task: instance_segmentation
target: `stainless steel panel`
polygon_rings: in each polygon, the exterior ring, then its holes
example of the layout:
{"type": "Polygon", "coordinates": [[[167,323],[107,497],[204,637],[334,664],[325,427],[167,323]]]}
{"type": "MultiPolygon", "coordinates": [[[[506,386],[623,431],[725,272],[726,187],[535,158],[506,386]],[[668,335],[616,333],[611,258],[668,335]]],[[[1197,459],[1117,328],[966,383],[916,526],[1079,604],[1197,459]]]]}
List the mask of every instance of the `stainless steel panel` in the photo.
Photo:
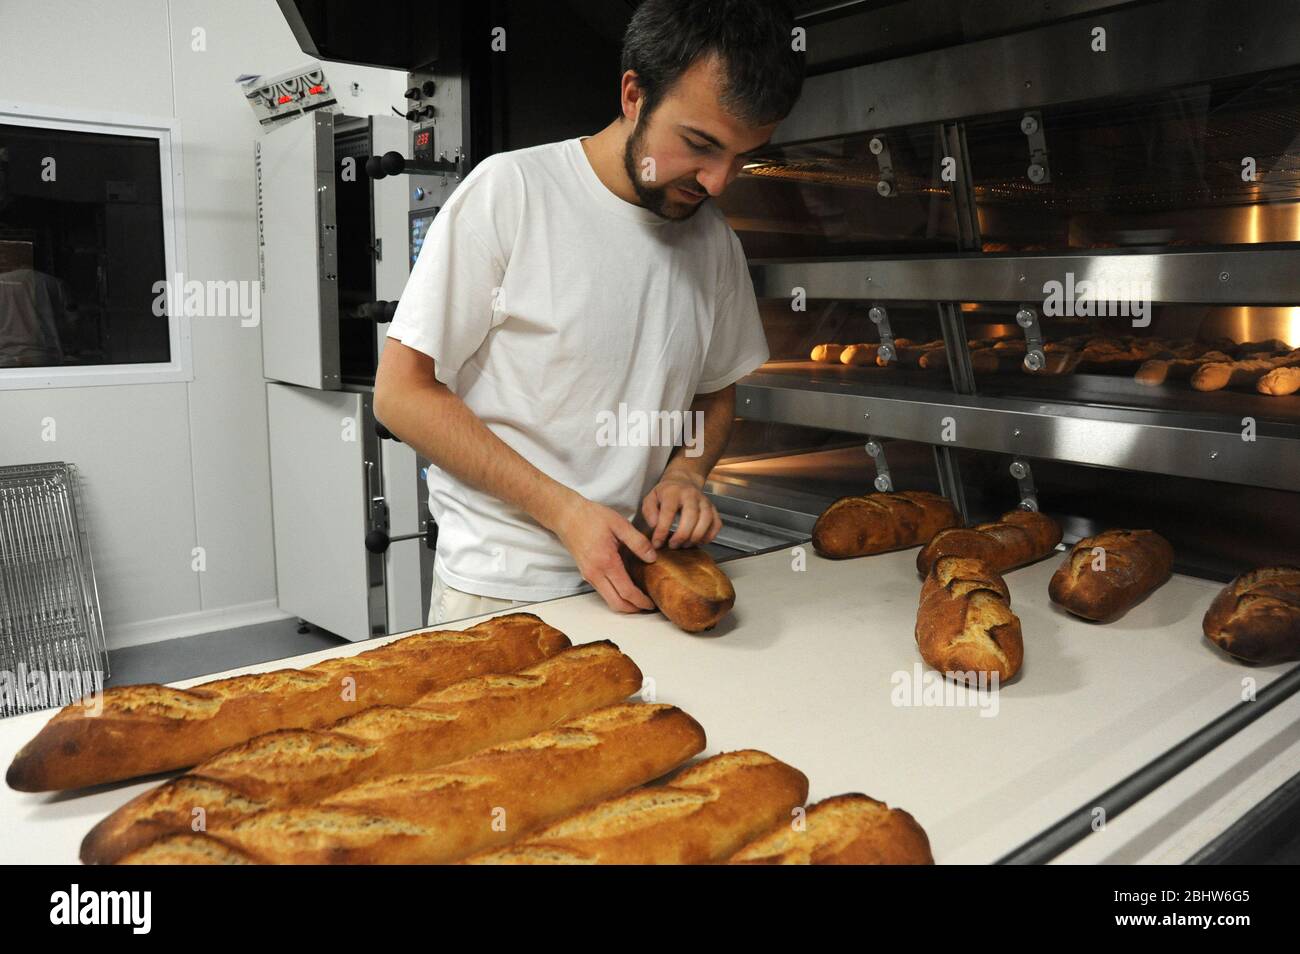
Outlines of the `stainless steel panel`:
{"type": "Polygon", "coordinates": [[[792,386],[789,377],[759,372],[740,380],[736,406],[741,417],[821,427],[858,434],[892,437],[944,446],[961,447],[1131,471],[1147,471],[1287,490],[1300,490],[1300,441],[1285,435],[1282,429],[1260,430],[1254,441],[1245,441],[1232,420],[1213,420],[1165,412],[1118,409],[1041,402],[1030,399],[964,397],[940,391],[872,389],[871,393],[806,384],[792,386]]]}
{"type": "Polygon", "coordinates": [[[365,550],[371,491],[367,484],[367,461],[373,471],[380,465],[368,394],[339,391],[319,391],[270,382],[267,393],[277,585],[280,608],[353,642],[386,632],[382,558],[365,550]]]}
{"type": "Polygon", "coordinates": [[[1253,248],[1245,250],[1140,254],[1117,252],[1086,255],[918,257],[886,260],[856,259],[752,263],[757,294],[768,297],[789,297],[793,288],[804,288],[810,298],[881,300],[1016,301],[1043,301],[1047,282],[1066,282],[1068,274],[1075,287],[1087,279],[1076,300],[1106,301],[1104,294],[1115,287],[1149,289],[1146,300],[1154,302],[1247,305],[1295,305],[1300,303],[1300,249],[1253,248]]]}
{"type": "Polygon", "coordinates": [[[784,143],[1089,99],[1137,93],[1172,86],[1288,66],[1300,62],[1295,36],[1300,35],[1300,4],[1284,0],[1242,3],[1237,0],[1168,0],[1160,3],[1124,8],[947,49],[940,54],[922,53],[807,78],[800,103],[778,129],[773,141],[784,143]],[[1092,50],[1091,31],[1098,26],[1106,30],[1107,52],[1092,50]]]}
{"type": "Polygon", "coordinates": [[[256,146],[259,187],[259,238],[264,262],[261,293],[263,360],[265,377],[308,387],[334,389],[341,385],[339,348],[333,155],[333,115],[317,112],[287,122],[269,132],[256,146]]]}

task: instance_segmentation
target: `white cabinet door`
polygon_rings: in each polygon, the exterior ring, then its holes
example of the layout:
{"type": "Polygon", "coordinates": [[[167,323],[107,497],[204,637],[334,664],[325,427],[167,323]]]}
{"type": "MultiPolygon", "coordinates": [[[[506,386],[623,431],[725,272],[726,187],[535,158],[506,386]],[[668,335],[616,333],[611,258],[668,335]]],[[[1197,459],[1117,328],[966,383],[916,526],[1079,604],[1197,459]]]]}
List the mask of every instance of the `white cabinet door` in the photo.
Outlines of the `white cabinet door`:
{"type": "Polygon", "coordinates": [[[370,504],[380,480],[378,448],[367,394],[347,391],[322,391],[271,383],[267,387],[277,589],[280,609],[354,642],[387,632],[383,558],[366,551],[365,536],[370,527],[370,504]]]}
{"type": "Polygon", "coordinates": [[[255,146],[261,310],[264,373],[267,378],[314,388],[335,389],[341,387],[338,331],[337,246],[334,186],[334,116],[319,112],[289,120],[268,132],[255,146]]]}

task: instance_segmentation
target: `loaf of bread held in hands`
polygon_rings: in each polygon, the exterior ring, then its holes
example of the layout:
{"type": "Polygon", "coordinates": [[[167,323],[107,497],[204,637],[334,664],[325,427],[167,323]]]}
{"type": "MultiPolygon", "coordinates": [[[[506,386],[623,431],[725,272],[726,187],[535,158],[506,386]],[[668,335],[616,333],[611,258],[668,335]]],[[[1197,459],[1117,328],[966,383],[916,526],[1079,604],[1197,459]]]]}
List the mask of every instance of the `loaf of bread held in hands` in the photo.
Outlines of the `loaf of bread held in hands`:
{"type": "Polygon", "coordinates": [[[809,865],[928,865],[934,862],[927,834],[910,814],[859,793],[851,793],[832,797],[819,802],[807,810],[801,830],[787,820],[743,848],[730,859],[730,864],[809,865]]]}
{"type": "Polygon", "coordinates": [[[1237,577],[1218,594],[1204,616],[1203,629],[1206,637],[1225,652],[1245,662],[1267,664],[1300,660],[1300,566],[1273,566],[1254,569],[1237,577]]]}
{"type": "MultiPolygon", "coordinates": [[[[673,706],[629,703],[606,707],[529,737],[495,746],[432,771],[381,777],[343,790],[314,805],[263,810],[226,826],[208,826],[208,835],[256,862],[308,864],[395,864],[446,863],[513,841],[582,807],[658,778],[705,748],[704,729],[688,715],[673,706]]],[[[148,846],[122,858],[123,863],[136,863],[150,851],[148,846]]]]}
{"type": "Polygon", "coordinates": [[[1052,553],[1062,537],[1062,529],[1054,519],[1036,511],[1014,510],[1003,515],[999,521],[981,524],[971,528],[952,528],[937,533],[918,554],[917,566],[920,574],[926,575],[940,556],[960,556],[981,559],[993,573],[1002,573],[1019,566],[1042,559],[1052,553]]]}
{"type": "Polygon", "coordinates": [[[83,841],[80,859],[86,863],[108,863],[167,834],[189,832],[199,809],[207,827],[228,827],[241,818],[267,808],[308,804],[370,779],[431,769],[466,757],[483,748],[536,733],[556,723],[623,700],[640,689],[643,676],[634,662],[609,641],[574,646],[517,673],[477,676],[423,696],[406,707],[378,706],[319,729],[278,730],[229,748],[184,774],[138,796],[100,822],[83,841]]]}
{"type": "Polygon", "coordinates": [[[812,544],[817,554],[834,559],[858,557],[925,544],[943,529],[956,526],[960,521],[957,513],[950,501],[939,495],[923,491],[901,491],[844,497],[836,500],[819,516],[812,533],[812,544]]]}
{"type": "Polygon", "coordinates": [[[191,766],[237,743],[278,728],[316,728],[376,705],[406,705],[430,691],[485,672],[510,672],[549,657],[570,644],[565,635],[528,612],[492,618],[463,631],[425,631],[353,656],[333,658],[299,670],[286,669],[207,682],[184,690],[161,685],[135,685],[107,689],[101,698],[102,713],[79,703],[64,708],[16,755],[5,776],[10,787],[26,792],[76,788],[191,766]]]}
{"type": "Polygon", "coordinates": [[[656,560],[647,564],[632,554],[625,557],[629,573],[634,583],[648,595],[660,612],[684,631],[694,633],[712,629],[735,605],[735,592],[730,579],[703,548],[695,547],[676,549],[665,547],[656,551],[656,560]]]}
{"type": "Polygon", "coordinates": [[[1174,557],[1172,546],[1161,535],[1149,530],[1109,530],[1081,540],[1073,547],[1050,581],[1049,596],[1056,603],[1077,616],[1096,621],[1113,619],[1123,613],[1171,577],[1174,557]]]}
{"type": "Polygon", "coordinates": [[[979,682],[979,673],[995,674],[1002,683],[1014,677],[1023,662],[1023,645],[1020,621],[1011,610],[1009,592],[1004,580],[979,559],[944,556],[936,560],[922,587],[915,634],[922,658],[930,666],[961,681],[979,682]]]}
{"type": "Polygon", "coordinates": [[[702,864],[725,859],[742,845],[778,824],[789,825],[792,812],[807,798],[808,780],[801,772],[760,751],[743,750],[717,755],[685,770],[665,784],[644,787],[583,810],[505,848],[473,856],[467,863],[485,864],[702,864]]]}

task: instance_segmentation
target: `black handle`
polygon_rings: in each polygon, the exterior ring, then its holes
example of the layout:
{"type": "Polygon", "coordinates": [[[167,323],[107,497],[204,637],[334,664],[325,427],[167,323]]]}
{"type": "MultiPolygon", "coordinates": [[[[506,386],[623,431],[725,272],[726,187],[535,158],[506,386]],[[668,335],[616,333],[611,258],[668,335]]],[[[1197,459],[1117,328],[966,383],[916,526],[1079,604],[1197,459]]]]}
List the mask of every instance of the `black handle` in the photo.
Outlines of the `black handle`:
{"type": "Polygon", "coordinates": [[[391,440],[401,443],[401,440],[398,438],[377,419],[375,421],[375,433],[380,439],[391,440]]]}
{"type": "Polygon", "coordinates": [[[367,302],[357,306],[348,313],[346,317],[355,319],[373,321],[377,323],[388,323],[394,319],[398,305],[398,301],[376,301],[367,302]]]}
{"type": "Polygon", "coordinates": [[[408,159],[396,151],[390,151],[381,156],[372,156],[367,159],[365,167],[368,176],[372,179],[382,179],[390,175],[409,174],[427,174],[458,173],[461,167],[459,161],[448,161],[444,160],[428,161],[408,159]]]}
{"type": "Polygon", "coordinates": [[[389,534],[382,530],[374,529],[367,533],[365,539],[365,547],[370,553],[380,554],[384,553],[388,548],[390,544],[390,539],[389,534]]]}

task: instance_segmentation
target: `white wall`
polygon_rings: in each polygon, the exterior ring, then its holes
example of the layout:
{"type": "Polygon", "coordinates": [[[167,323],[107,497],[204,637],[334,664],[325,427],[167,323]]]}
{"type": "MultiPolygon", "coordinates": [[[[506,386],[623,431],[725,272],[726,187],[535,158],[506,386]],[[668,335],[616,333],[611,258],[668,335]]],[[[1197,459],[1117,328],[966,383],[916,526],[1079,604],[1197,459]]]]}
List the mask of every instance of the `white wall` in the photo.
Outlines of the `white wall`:
{"type": "MultiPolygon", "coordinates": [[[[275,583],[264,388],[259,329],[241,327],[239,318],[191,320],[194,381],[184,383],[0,392],[0,465],[60,459],[76,463],[85,477],[89,526],[110,648],[275,617],[275,583]],[[41,440],[41,420],[55,418],[57,442],[41,440]],[[194,547],[205,549],[206,571],[191,570],[194,547]]],[[[0,98],[29,107],[50,106],[81,111],[91,120],[99,110],[176,119],[182,140],[187,280],[256,280],[252,148],[260,130],[234,79],[241,73],[273,74],[311,62],[297,45],[274,0],[50,0],[22,3],[0,1],[0,98]],[[194,29],[202,29],[204,50],[194,50],[194,29]]],[[[404,74],[326,63],[325,71],[347,113],[386,113],[403,103],[404,74]],[[349,93],[354,80],[362,86],[358,98],[349,93]]]]}

